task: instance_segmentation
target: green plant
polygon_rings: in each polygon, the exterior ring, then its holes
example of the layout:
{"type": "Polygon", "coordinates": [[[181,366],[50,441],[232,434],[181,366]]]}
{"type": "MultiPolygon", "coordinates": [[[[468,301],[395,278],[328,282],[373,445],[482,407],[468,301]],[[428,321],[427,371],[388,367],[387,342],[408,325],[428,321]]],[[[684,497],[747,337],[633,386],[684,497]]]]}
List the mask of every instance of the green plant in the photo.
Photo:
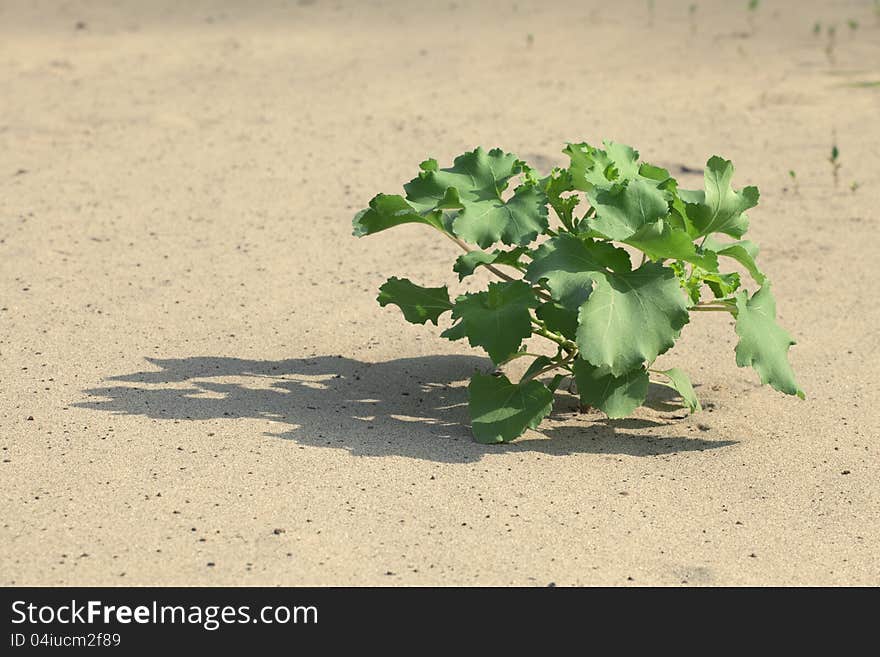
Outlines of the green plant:
{"type": "Polygon", "coordinates": [[[857,20],[853,19],[849,19],[847,23],[851,31],[854,32],[859,28],[859,23],[857,20]]]}
{"type": "Polygon", "coordinates": [[[813,28],[813,32],[814,36],[819,36],[821,33],[821,23],[817,21],[814,25],[813,28]]]}
{"type": "Polygon", "coordinates": [[[758,204],[757,188],[732,189],[733,164],[717,156],[707,161],[703,190],[682,190],[666,170],[640,161],[638,153],[628,146],[607,142],[603,150],[584,143],[568,145],[564,150],[571,163],[542,176],[513,154],[479,148],[455,158],[453,166],[441,169],[434,158],[421,162],[419,175],[404,186],[405,196],[378,194],[353,219],[354,235],[360,237],[408,223],[427,224],[463,250],[452,268],[461,281],[482,267],[500,279],[481,292],[463,294],[451,301],[447,287],[420,287],[407,279],[391,278],[380,287],[379,305],[396,304],[410,323],[437,323],[442,314],[451,313],[452,324],[441,336],[484,349],[498,369],[516,359],[528,358],[532,361],[516,383],[505,374],[474,373],[469,388],[472,429],[477,440],[488,443],[509,441],[536,426],[551,412],[555,394],[565,380],[572,380],[582,404],[600,409],[613,418],[628,416],[645,401],[650,380],[676,389],[692,413],[700,408],[688,376],[680,369],[655,369],[654,360],[671,348],[694,313],[725,312],[735,317],[737,365],[755,367],[762,381],[787,394],[803,396],[786,356],[793,339],[775,323],[775,303],[769,282],[756,263],[757,245],[741,239],[749,226],[745,212],[758,204]],[[758,287],[752,295],[744,288],[739,272],[721,272],[721,263],[731,259],[743,266],[758,287]],[[545,339],[553,349],[548,354],[524,345],[533,336],[545,339]],[[556,217],[551,225],[548,205],[556,217]]]}
{"type": "Polygon", "coordinates": [[[796,172],[794,170],[790,170],[789,173],[790,178],[791,178],[794,190],[795,193],[799,193],[799,184],[797,178],[796,172]]]}
{"type": "Polygon", "coordinates": [[[831,152],[828,160],[832,167],[832,173],[835,186],[837,186],[839,182],[839,171],[841,167],[840,159],[840,152],[835,140],[832,146],[831,152]]]}
{"type": "Polygon", "coordinates": [[[755,33],[757,28],[756,19],[757,11],[760,5],[760,0],[749,0],[747,5],[748,13],[748,20],[750,31],[753,35],[755,33]]]}
{"type": "Polygon", "coordinates": [[[852,181],[850,185],[850,189],[852,193],[854,193],[859,189],[860,185],[861,184],[857,181],[852,181]]]}

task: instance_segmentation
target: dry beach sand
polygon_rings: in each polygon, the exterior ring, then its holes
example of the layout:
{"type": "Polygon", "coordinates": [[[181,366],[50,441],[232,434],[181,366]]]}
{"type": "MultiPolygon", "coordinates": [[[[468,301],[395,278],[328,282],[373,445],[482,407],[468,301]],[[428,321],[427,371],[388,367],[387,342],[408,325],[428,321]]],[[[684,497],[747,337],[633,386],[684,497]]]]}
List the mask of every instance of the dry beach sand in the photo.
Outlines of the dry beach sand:
{"type": "MultiPolygon", "coordinates": [[[[744,2],[699,1],[692,33],[687,2],[656,0],[653,18],[646,2],[582,2],[545,9],[530,2],[41,2],[0,0],[0,584],[468,584],[880,584],[880,477],[877,390],[880,309],[874,300],[880,181],[880,27],[868,1],[762,2],[751,29],[744,2]],[[569,397],[539,430],[505,446],[480,446],[470,438],[464,388],[473,369],[490,366],[480,354],[375,304],[376,288],[391,274],[461,290],[450,269],[455,248],[418,225],[355,241],[350,218],[377,191],[396,193],[428,154],[445,163],[474,145],[503,146],[545,170],[558,162],[566,139],[632,143],[645,159],[673,170],[699,169],[712,153],[734,160],[737,186],[757,184],[763,196],[750,220],[779,304],[780,321],[799,341],[790,356],[808,397],[804,402],[759,386],[756,373],[735,367],[730,319],[715,313],[698,315],[663,362],[688,369],[707,410],[686,418],[657,390],[651,407],[622,422],[578,413],[569,397]],[[838,25],[832,62],[812,29],[815,22],[838,25]],[[840,184],[835,188],[828,163],[833,130],[841,150],[840,184]]],[[[700,173],[680,173],[683,186],[700,186],[700,173]]]]}

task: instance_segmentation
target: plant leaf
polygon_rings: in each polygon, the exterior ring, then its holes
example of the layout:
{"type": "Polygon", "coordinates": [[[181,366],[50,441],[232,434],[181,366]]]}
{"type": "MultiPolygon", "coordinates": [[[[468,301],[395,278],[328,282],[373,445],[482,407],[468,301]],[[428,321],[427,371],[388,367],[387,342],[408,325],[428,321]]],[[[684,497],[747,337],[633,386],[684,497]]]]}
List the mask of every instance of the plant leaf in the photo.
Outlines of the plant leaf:
{"type": "Polygon", "coordinates": [[[493,376],[474,373],[469,386],[469,408],[472,424],[472,431],[477,441],[486,444],[508,442],[520,436],[529,428],[535,429],[552,410],[553,394],[541,383],[533,379],[522,385],[514,385],[504,376],[493,376]]]}
{"type": "Polygon", "coordinates": [[[675,259],[690,262],[708,271],[717,271],[718,263],[716,254],[711,251],[699,251],[689,235],[682,230],[673,229],[661,219],[653,223],[646,224],[629,237],[622,241],[643,251],[647,256],[653,260],[675,259]]]}
{"type": "Polygon", "coordinates": [[[377,194],[369,203],[369,208],[359,212],[353,219],[353,236],[360,237],[376,233],[405,223],[420,223],[429,225],[445,232],[441,214],[431,210],[422,215],[415,209],[402,197],[398,195],[377,194]]]}
{"type": "Polygon", "coordinates": [[[522,281],[490,283],[487,291],[459,296],[455,301],[452,317],[460,322],[440,335],[452,340],[467,336],[470,346],[484,348],[494,363],[498,364],[517,352],[523,340],[531,335],[531,317],[529,309],[537,307],[538,302],[531,287],[522,281]]]}
{"type": "Polygon", "coordinates": [[[665,385],[677,391],[688,408],[691,414],[702,410],[701,405],[695,393],[688,375],[682,370],[678,368],[673,368],[666,370],[659,370],[658,373],[662,374],[668,378],[670,382],[660,382],[661,385],[665,385]]]}
{"type": "Polygon", "coordinates": [[[571,179],[571,175],[567,170],[558,168],[553,170],[549,176],[541,181],[541,186],[547,196],[548,201],[564,225],[571,229],[573,225],[573,211],[580,201],[579,197],[574,195],[563,198],[563,194],[574,190],[571,179]]]}
{"type": "Polygon", "coordinates": [[[648,389],[649,379],[647,371],[641,367],[616,377],[606,369],[595,367],[579,357],[573,365],[573,369],[579,395],[582,403],[598,408],[611,418],[621,418],[629,415],[644,402],[648,389]]]}
{"type": "Polygon", "coordinates": [[[519,259],[526,250],[524,247],[518,247],[509,251],[496,250],[490,253],[478,250],[471,251],[460,255],[457,259],[453,269],[458,275],[460,280],[473,274],[477,267],[482,265],[499,264],[515,266],[519,266],[519,259]]]}
{"type": "Polygon", "coordinates": [[[719,256],[724,256],[735,260],[745,267],[753,279],[760,286],[764,285],[766,281],[766,276],[761,272],[756,263],[756,259],[759,251],[758,246],[752,242],[747,240],[743,240],[726,244],[710,238],[705,243],[706,248],[712,250],[719,256]]]}
{"type": "Polygon", "coordinates": [[[452,223],[453,232],[462,239],[486,248],[499,241],[509,245],[526,245],[548,228],[546,196],[533,182],[519,186],[510,200],[504,202],[502,195],[512,177],[523,172],[523,164],[512,154],[496,149],[486,152],[482,147],[456,157],[451,168],[438,169],[435,163],[422,170],[418,177],[404,185],[408,199],[416,208],[425,211],[440,209],[460,210],[452,223]]]}
{"type": "Polygon", "coordinates": [[[429,288],[419,286],[406,279],[391,277],[380,288],[377,300],[382,307],[391,304],[397,305],[401,310],[406,320],[412,323],[423,324],[427,321],[431,321],[436,325],[440,315],[452,309],[453,305],[450,301],[447,287],[429,288]]]}
{"type": "Polygon", "coordinates": [[[745,233],[748,227],[748,222],[745,211],[756,206],[759,199],[759,193],[756,187],[746,187],[740,192],[733,191],[730,183],[734,172],[733,163],[715,155],[708,160],[704,173],[705,192],[687,192],[680,190],[679,195],[686,203],[687,215],[696,230],[696,238],[716,232],[724,233],[739,238],[745,233]]]}
{"type": "Polygon", "coordinates": [[[653,359],[671,347],[688,318],[686,301],[673,270],[657,263],[646,263],[635,271],[625,270],[609,271],[596,256],[600,250],[607,262],[607,245],[562,234],[547,241],[536,251],[534,259],[526,271],[526,278],[534,283],[545,279],[552,296],[566,309],[579,311],[577,338],[582,357],[597,367],[608,367],[615,376],[620,376],[653,359]]]}
{"type": "Polygon", "coordinates": [[[634,179],[622,184],[617,184],[609,188],[596,187],[588,193],[588,197],[597,214],[588,221],[588,225],[594,230],[611,239],[623,240],[631,236],[647,224],[652,224],[669,213],[669,202],[667,193],[657,187],[656,181],[634,179]]]}
{"type": "Polygon", "coordinates": [[[749,299],[746,291],[742,291],[735,297],[737,309],[735,330],[740,339],[735,349],[737,366],[741,367],[752,366],[758,373],[762,383],[771,385],[775,389],[786,394],[795,395],[803,399],[805,395],[796,382],[794,373],[788,360],[788,350],[795,342],[790,335],[776,323],[776,305],[768,282],[749,299]]]}
{"type": "Polygon", "coordinates": [[[577,310],[590,295],[596,274],[604,271],[607,266],[612,265],[619,271],[624,272],[630,269],[629,255],[623,250],[604,243],[581,239],[567,233],[562,233],[541,245],[535,252],[534,259],[527,269],[525,278],[536,284],[542,279],[546,279],[552,296],[568,309],[577,310]]]}
{"type": "Polygon", "coordinates": [[[714,297],[717,299],[724,299],[728,297],[738,290],[741,284],[739,273],[734,272],[725,274],[717,273],[704,273],[702,279],[711,289],[714,297]]]}
{"type": "Polygon", "coordinates": [[[655,358],[670,348],[689,319],[685,297],[672,270],[660,264],[648,262],[632,272],[624,273],[608,273],[595,277],[595,289],[580,309],[577,342],[582,357],[596,367],[608,367],[613,375],[620,376],[655,358]]]}

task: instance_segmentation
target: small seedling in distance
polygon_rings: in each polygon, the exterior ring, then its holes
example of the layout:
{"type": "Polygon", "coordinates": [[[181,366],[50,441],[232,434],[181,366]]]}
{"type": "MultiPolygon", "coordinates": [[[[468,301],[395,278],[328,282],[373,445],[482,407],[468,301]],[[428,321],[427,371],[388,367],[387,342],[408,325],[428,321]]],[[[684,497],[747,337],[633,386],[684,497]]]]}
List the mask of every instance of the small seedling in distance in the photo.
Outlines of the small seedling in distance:
{"type": "Polygon", "coordinates": [[[398,306],[407,322],[446,324],[442,337],[486,350],[494,370],[473,373],[468,391],[473,434],[482,443],[508,442],[540,424],[565,389],[576,390],[579,405],[600,410],[611,418],[627,417],[645,402],[651,382],[675,389],[691,413],[701,409],[688,375],[680,368],[655,365],[655,360],[674,346],[688,322],[705,313],[726,313],[734,319],[736,365],[753,367],[763,382],[784,393],[804,398],[787,357],[793,338],[776,323],[776,305],[767,276],[757,265],[757,245],[743,238],[748,228],[747,212],[759,203],[757,187],[733,188],[734,164],[716,155],[707,161],[702,189],[684,190],[666,169],[641,161],[637,151],[622,144],[605,141],[603,149],[579,142],[566,145],[569,165],[542,175],[510,152],[478,148],[455,158],[451,167],[442,168],[434,158],[421,162],[419,175],[404,185],[405,195],[377,194],[353,220],[353,234],[359,238],[405,224],[421,224],[434,230],[462,250],[452,267],[460,282],[482,269],[498,278],[483,290],[450,297],[447,285],[422,287],[405,278],[391,277],[379,288],[378,304],[398,306]],[[530,363],[518,379],[499,369],[521,358],[530,363]],[[732,260],[740,264],[745,275],[722,266],[732,260]]]}
{"type": "Polygon", "coordinates": [[[821,23],[817,21],[814,25],[813,28],[813,35],[818,37],[821,33],[822,28],[821,23]]]}
{"type": "Polygon", "coordinates": [[[748,11],[748,21],[751,35],[755,35],[757,28],[757,22],[756,17],[757,11],[760,5],[760,0],[749,0],[747,7],[748,11]]]}
{"type": "Polygon", "coordinates": [[[799,185],[796,173],[794,170],[789,170],[789,176],[791,180],[793,185],[793,189],[796,194],[799,193],[799,185]]]}
{"type": "Polygon", "coordinates": [[[854,193],[859,189],[860,185],[860,183],[856,181],[852,181],[850,185],[850,189],[852,193],[854,193]]]}
{"type": "Polygon", "coordinates": [[[840,156],[840,152],[835,140],[832,146],[831,153],[828,159],[832,167],[832,173],[835,187],[839,182],[839,171],[841,167],[839,156],[840,156]]]}
{"type": "Polygon", "coordinates": [[[859,28],[859,23],[857,20],[853,19],[849,19],[848,22],[848,26],[851,31],[854,32],[859,28]]]}

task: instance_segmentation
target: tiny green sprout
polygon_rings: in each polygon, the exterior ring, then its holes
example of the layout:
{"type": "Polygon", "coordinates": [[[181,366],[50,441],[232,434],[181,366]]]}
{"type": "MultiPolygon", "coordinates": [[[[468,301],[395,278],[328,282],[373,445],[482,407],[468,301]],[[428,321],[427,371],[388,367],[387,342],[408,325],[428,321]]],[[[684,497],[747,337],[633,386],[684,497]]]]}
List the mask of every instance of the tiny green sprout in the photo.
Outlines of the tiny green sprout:
{"type": "Polygon", "coordinates": [[[859,26],[859,22],[857,20],[853,19],[849,19],[848,22],[848,26],[852,32],[857,30],[859,26]]]}
{"type": "Polygon", "coordinates": [[[795,193],[799,193],[799,185],[796,172],[793,170],[789,170],[789,176],[791,179],[795,193]]]}
{"type": "Polygon", "coordinates": [[[860,183],[856,181],[852,181],[850,185],[850,189],[852,193],[855,193],[858,189],[860,187],[860,183]]]}
{"type": "Polygon", "coordinates": [[[817,21],[814,25],[813,28],[813,32],[814,36],[819,36],[821,33],[822,27],[821,22],[817,21]]]}
{"type": "Polygon", "coordinates": [[[526,37],[527,45],[531,47],[532,46],[534,45],[534,36],[532,33],[528,33],[526,37]]]}
{"type": "Polygon", "coordinates": [[[760,0],[749,0],[747,7],[748,9],[748,20],[751,34],[752,33],[753,35],[756,31],[756,25],[755,16],[760,4],[760,0]]]}
{"type": "Polygon", "coordinates": [[[835,186],[837,186],[839,182],[839,171],[841,166],[840,161],[840,152],[835,140],[832,146],[831,153],[828,159],[832,167],[832,173],[835,186]]]}

